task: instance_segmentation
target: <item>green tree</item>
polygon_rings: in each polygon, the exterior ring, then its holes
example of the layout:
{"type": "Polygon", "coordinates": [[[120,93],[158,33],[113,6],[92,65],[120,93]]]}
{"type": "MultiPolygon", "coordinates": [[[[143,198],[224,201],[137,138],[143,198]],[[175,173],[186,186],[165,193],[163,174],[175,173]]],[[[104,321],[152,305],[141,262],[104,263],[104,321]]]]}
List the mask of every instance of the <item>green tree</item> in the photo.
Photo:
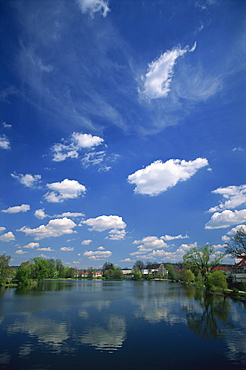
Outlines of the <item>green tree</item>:
{"type": "Polygon", "coordinates": [[[168,264],[167,263],[166,268],[168,272],[168,279],[170,279],[174,281],[175,280],[177,280],[177,275],[174,269],[174,266],[170,264],[168,264]]]}
{"type": "Polygon", "coordinates": [[[1,255],[0,256],[0,285],[4,284],[8,275],[10,269],[9,264],[9,262],[11,258],[10,256],[6,256],[5,254],[1,255]]]}
{"type": "Polygon", "coordinates": [[[136,280],[142,279],[142,273],[140,269],[138,268],[140,267],[135,266],[132,270],[133,275],[133,279],[136,280]]]}
{"type": "Polygon", "coordinates": [[[208,275],[208,281],[211,286],[211,287],[220,288],[224,290],[228,287],[225,274],[221,271],[215,271],[208,275]]]}
{"type": "Polygon", "coordinates": [[[226,251],[226,253],[230,254],[235,257],[239,257],[244,256],[246,255],[246,233],[243,227],[242,227],[238,229],[234,237],[231,238],[229,242],[227,242],[225,247],[226,251]]]}
{"type": "Polygon", "coordinates": [[[120,267],[116,267],[113,271],[113,277],[119,279],[121,279],[123,277],[123,273],[121,268],[120,267]]]}
{"type": "Polygon", "coordinates": [[[113,277],[113,272],[115,269],[115,267],[113,263],[109,262],[105,262],[102,269],[103,273],[103,276],[107,278],[109,277],[113,277]]]}
{"type": "Polygon", "coordinates": [[[48,271],[49,273],[48,265],[48,261],[45,259],[41,257],[37,257],[33,258],[33,263],[31,266],[31,277],[39,281],[43,279],[48,277],[48,271]]]}
{"type": "Polygon", "coordinates": [[[184,282],[189,283],[193,282],[195,280],[195,276],[191,270],[189,269],[188,269],[184,271],[184,275],[183,276],[184,282]]]}
{"type": "Polygon", "coordinates": [[[15,279],[17,281],[18,285],[29,285],[31,282],[31,265],[29,264],[30,265],[25,264],[21,264],[21,265],[17,271],[15,279]]]}
{"type": "Polygon", "coordinates": [[[74,268],[70,267],[65,267],[65,278],[74,278],[75,270],[74,268]]]}
{"type": "Polygon", "coordinates": [[[65,276],[65,268],[60,259],[57,259],[55,262],[56,269],[58,273],[58,277],[60,278],[64,278],[65,276]]]}

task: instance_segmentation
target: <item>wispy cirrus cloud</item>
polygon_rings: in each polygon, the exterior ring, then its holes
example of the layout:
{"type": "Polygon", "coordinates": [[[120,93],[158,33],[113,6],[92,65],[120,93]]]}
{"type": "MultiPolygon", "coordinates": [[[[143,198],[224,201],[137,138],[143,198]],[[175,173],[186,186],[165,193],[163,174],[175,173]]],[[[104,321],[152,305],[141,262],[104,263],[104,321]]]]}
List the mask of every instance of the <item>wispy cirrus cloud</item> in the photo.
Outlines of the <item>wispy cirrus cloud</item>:
{"type": "Polygon", "coordinates": [[[80,8],[82,13],[86,14],[87,12],[93,19],[94,13],[100,12],[104,18],[105,18],[110,10],[110,9],[108,5],[108,1],[104,0],[76,0],[80,8]]]}
{"type": "Polygon", "coordinates": [[[139,91],[142,96],[150,99],[154,99],[163,98],[167,96],[169,92],[175,65],[178,58],[182,56],[188,52],[193,52],[196,48],[196,42],[191,49],[187,46],[183,49],[179,46],[165,52],[155,61],[149,64],[147,73],[142,77],[143,85],[143,89],[139,91]]]}
{"type": "Polygon", "coordinates": [[[139,170],[132,174],[128,176],[128,183],[136,185],[134,192],[141,194],[146,194],[152,196],[156,196],[174,186],[179,182],[188,180],[191,177],[200,169],[206,166],[208,166],[208,162],[206,158],[198,158],[193,161],[189,161],[174,159],[167,160],[164,164],[160,159],[154,162],[148,166],[143,169],[139,170]]]}

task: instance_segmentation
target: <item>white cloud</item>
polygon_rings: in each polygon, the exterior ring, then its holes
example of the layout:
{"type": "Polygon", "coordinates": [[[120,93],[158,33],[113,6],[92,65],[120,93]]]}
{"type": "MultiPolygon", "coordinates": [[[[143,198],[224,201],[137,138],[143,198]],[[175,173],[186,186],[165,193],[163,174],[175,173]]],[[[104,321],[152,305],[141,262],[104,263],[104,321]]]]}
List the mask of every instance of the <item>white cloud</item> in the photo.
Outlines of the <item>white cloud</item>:
{"type": "Polygon", "coordinates": [[[24,254],[29,252],[25,251],[21,250],[23,249],[18,249],[18,251],[17,249],[15,253],[18,254],[24,254]]]}
{"type": "Polygon", "coordinates": [[[101,246],[96,249],[100,250],[105,250],[105,248],[101,246]]]}
{"type": "Polygon", "coordinates": [[[39,243],[35,242],[32,242],[28,244],[23,247],[24,248],[31,249],[38,248],[39,247],[39,243]]]}
{"type": "Polygon", "coordinates": [[[245,222],[246,222],[246,209],[242,209],[244,210],[237,211],[237,210],[233,211],[229,210],[225,210],[220,213],[219,212],[215,212],[212,216],[210,220],[205,226],[206,229],[213,229],[226,228],[231,226],[232,225],[239,224],[245,222]]]}
{"type": "Polygon", "coordinates": [[[180,48],[180,46],[173,48],[170,52],[169,50],[164,53],[155,61],[149,64],[148,72],[142,78],[144,84],[144,88],[142,92],[143,96],[144,96],[150,99],[155,99],[165,97],[169,94],[172,79],[174,72],[174,68],[176,61],[179,57],[183,55],[187,52],[193,52],[196,48],[196,42],[191,49],[187,46],[183,49],[180,48]]]}
{"type": "Polygon", "coordinates": [[[72,251],[75,249],[72,247],[61,247],[60,250],[63,251],[72,251]]]}
{"type": "Polygon", "coordinates": [[[217,206],[209,208],[209,212],[214,212],[228,209],[232,209],[237,207],[245,203],[246,203],[246,185],[242,185],[240,186],[230,186],[223,188],[219,188],[213,191],[212,192],[212,193],[222,195],[224,202],[219,202],[221,203],[217,206]]]}
{"type": "Polygon", "coordinates": [[[84,240],[80,243],[83,245],[87,245],[91,244],[92,240],[88,239],[86,240],[84,240]]]}
{"type": "Polygon", "coordinates": [[[99,259],[109,258],[112,254],[112,252],[110,251],[104,251],[99,250],[95,251],[85,251],[83,255],[89,258],[90,259],[98,260],[99,259]]]}
{"type": "Polygon", "coordinates": [[[15,178],[23,185],[27,187],[34,187],[41,179],[41,175],[36,174],[38,175],[24,174],[26,175],[20,174],[11,174],[11,176],[15,178]]]}
{"type": "Polygon", "coordinates": [[[51,217],[46,214],[45,215],[44,209],[39,209],[34,212],[34,216],[39,219],[43,219],[49,217],[51,217]]]}
{"type": "Polygon", "coordinates": [[[8,232],[0,236],[0,241],[7,242],[9,242],[15,240],[15,237],[13,233],[12,232],[8,232]]]}
{"type": "Polygon", "coordinates": [[[3,127],[8,129],[12,128],[12,125],[10,124],[6,124],[8,123],[4,122],[2,123],[3,127]]]}
{"type": "Polygon", "coordinates": [[[120,230],[114,229],[109,231],[109,236],[107,238],[111,240],[120,240],[124,239],[126,235],[126,231],[124,230],[120,230]]]}
{"type": "Polygon", "coordinates": [[[4,227],[0,227],[0,232],[4,231],[5,230],[7,229],[4,227]]]}
{"type": "Polygon", "coordinates": [[[126,224],[122,219],[122,217],[114,215],[106,216],[107,215],[103,215],[96,218],[90,218],[82,222],[82,223],[87,225],[92,228],[88,230],[93,231],[95,230],[100,232],[104,231],[108,229],[122,229],[126,228],[126,224]]]}
{"type": "Polygon", "coordinates": [[[60,219],[56,219],[50,220],[48,224],[46,225],[41,225],[37,228],[32,229],[25,226],[18,230],[19,231],[23,232],[27,235],[29,235],[34,236],[35,240],[40,240],[49,237],[57,237],[61,236],[65,234],[70,234],[75,232],[73,229],[76,225],[73,221],[65,217],[65,218],[60,219]]]}
{"type": "Polygon", "coordinates": [[[75,131],[67,141],[63,139],[63,143],[58,143],[54,145],[51,149],[53,153],[53,161],[60,162],[65,160],[68,158],[78,158],[79,154],[79,151],[83,149],[91,149],[99,145],[103,144],[104,141],[105,140],[97,136],[93,136],[90,134],[84,134],[76,132],[75,131]]]}
{"type": "Polygon", "coordinates": [[[65,212],[60,215],[55,216],[58,217],[72,217],[70,218],[75,217],[73,218],[80,217],[84,217],[84,214],[79,212],[65,212]]]}
{"type": "Polygon", "coordinates": [[[128,182],[136,185],[134,192],[141,194],[146,194],[152,196],[156,196],[170,188],[174,186],[181,181],[185,181],[195,174],[199,169],[204,167],[208,165],[208,162],[206,158],[198,158],[193,161],[189,161],[174,159],[167,160],[164,164],[160,159],[154,162],[143,169],[139,170],[132,174],[128,176],[128,182]]]}
{"type": "Polygon", "coordinates": [[[106,155],[105,151],[101,151],[99,152],[90,152],[85,154],[82,160],[82,163],[85,168],[89,167],[91,165],[97,165],[101,164],[104,160],[106,155]]]}
{"type": "Polygon", "coordinates": [[[95,12],[101,12],[103,16],[105,18],[110,10],[108,6],[108,1],[104,0],[77,0],[77,2],[83,14],[89,13],[92,18],[95,12]]]}
{"type": "Polygon", "coordinates": [[[15,213],[26,212],[30,210],[30,205],[24,204],[23,204],[20,206],[9,207],[8,209],[0,211],[2,212],[11,214],[15,213]]]}
{"type": "Polygon", "coordinates": [[[48,202],[59,203],[60,203],[67,199],[73,199],[77,198],[82,194],[86,192],[86,187],[75,180],[71,180],[65,179],[62,181],[49,184],[46,185],[51,191],[45,194],[44,197],[48,202]]]}
{"type": "MultiPolygon", "coordinates": [[[[145,249],[146,248],[153,248],[151,249],[158,248],[165,248],[169,246],[163,241],[162,237],[160,238],[159,238],[155,236],[147,236],[149,237],[145,237],[141,240],[137,240],[132,243],[134,244],[138,244],[143,243],[145,249]]],[[[141,245],[140,247],[142,247],[141,245]]]]}
{"type": "Polygon", "coordinates": [[[43,248],[38,248],[37,250],[41,251],[50,252],[55,250],[50,248],[52,247],[41,247],[43,248]]]}
{"type": "Polygon", "coordinates": [[[246,225],[240,224],[241,225],[237,225],[234,229],[233,227],[229,232],[228,231],[226,235],[222,236],[222,241],[226,242],[229,241],[232,236],[234,236],[239,229],[243,229],[246,234],[246,225]]]}
{"type": "Polygon", "coordinates": [[[166,235],[161,237],[161,239],[166,240],[164,241],[169,241],[179,239],[185,239],[190,237],[187,235],[183,236],[180,234],[176,236],[174,236],[166,235]]]}
{"type": "Polygon", "coordinates": [[[0,138],[0,148],[3,149],[7,149],[5,150],[11,149],[9,140],[5,135],[1,135],[0,138]]]}

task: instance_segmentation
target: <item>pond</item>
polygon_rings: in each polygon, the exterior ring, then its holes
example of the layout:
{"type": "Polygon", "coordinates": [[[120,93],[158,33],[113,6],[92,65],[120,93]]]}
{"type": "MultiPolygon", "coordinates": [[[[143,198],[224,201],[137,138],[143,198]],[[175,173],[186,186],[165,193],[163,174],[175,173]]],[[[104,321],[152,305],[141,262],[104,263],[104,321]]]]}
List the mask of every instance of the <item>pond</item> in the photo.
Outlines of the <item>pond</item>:
{"type": "Polygon", "coordinates": [[[246,303],[217,295],[208,295],[198,289],[164,281],[69,281],[65,282],[44,282],[33,288],[0,290],[0,369],[19,369],[115,369],[119,370],[144,369],[246,369],[246,303]]]}

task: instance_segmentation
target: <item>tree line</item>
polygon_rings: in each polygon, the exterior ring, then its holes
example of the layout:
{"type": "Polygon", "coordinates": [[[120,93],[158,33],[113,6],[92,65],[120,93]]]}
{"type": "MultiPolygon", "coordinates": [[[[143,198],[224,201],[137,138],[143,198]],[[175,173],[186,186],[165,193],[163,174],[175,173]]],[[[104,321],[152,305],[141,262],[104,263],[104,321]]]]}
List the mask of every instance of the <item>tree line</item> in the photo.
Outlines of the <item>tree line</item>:
{"type": "MultiPolygon", "coordinates": [[[[159,277],[164,277],[164,269],[168,270],[168,278],[173,281],[182,280],[188,283],[195,282],[199,285],[203,286],[207,289],[212,289],[216,287],[223,289],[227,289],[227,284],[225,274],[221,271],[212,271],[214,267],[218,266],[221,260],[227,253],[235,257],[246,257],[246,233],[241,227],[225,246],[225,253],[216,256],[214,246],[208,245],[200,247],[192,247],[183,257],[183,262],[179,264],[157,263],[138,261],[134,263],[131,273],[136,280],[143,278],[143,270],[146,269],[150,272],[153,269],[158,269],[159,277]]],[[[14,279],[18,285],[28,285],[33,281],[38,281],[49,278],[73,278],[75,273],[75,269],[71,267],[65,267],[60,259],[47,259],[40,257],[36,257],[31,261],[22,262],[15,275],[14,279]]],[[[123,278],[123,272],[121,268],[116,266],[110,262],[105,262],[102,268],[103,278],[110,278],[119,279],[123,278]]],[[[6,282],[6,278],[11,275],[11,269],[9,266],[10,256],[0,255],[0,286],[6,282]]],[[[151,272],[146,276],[151,279],[151,272]]]]}

